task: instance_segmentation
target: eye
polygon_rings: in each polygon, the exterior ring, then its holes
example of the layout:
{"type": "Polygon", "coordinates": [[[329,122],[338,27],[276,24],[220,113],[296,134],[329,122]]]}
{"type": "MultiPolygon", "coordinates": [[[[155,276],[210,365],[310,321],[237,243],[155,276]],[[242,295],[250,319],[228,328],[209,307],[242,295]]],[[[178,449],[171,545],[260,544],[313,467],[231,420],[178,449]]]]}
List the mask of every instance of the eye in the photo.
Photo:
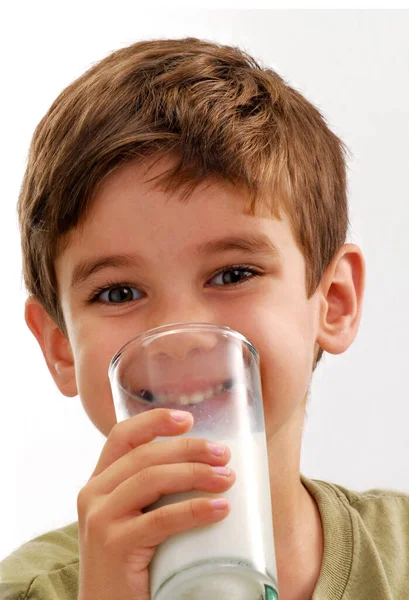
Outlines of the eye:
{"type": "Polygon", "coordinates": [[[91,300],[93,302],[99,302],[109,304],[115,304],[124,303],[139,299],[141,292],[134,287],[124,284],[118,284],[96,290],[91,300]]]}
{"type": "Polygon", "coordinates": [[[247,266],[234,266],[224,269],[215,275],[210,281],[216,281],[216,286],[227,286],[225,285],[233,286],[238,285],[256,277],[262,276],[259,272],[247,266]]]}

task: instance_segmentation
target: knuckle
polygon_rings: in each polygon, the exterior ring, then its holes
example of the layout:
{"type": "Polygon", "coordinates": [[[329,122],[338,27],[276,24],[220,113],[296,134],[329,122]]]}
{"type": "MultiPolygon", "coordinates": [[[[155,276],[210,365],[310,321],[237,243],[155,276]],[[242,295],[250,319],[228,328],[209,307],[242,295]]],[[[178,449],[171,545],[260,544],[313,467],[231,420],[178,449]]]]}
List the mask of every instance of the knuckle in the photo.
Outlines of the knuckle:
{"type": "Polygon", "coordinates": [[[190,518],[193,522],[195,522],[199,519],[200,515],[200,505],[192,499],[188,501],[188,514],[190,518]]]}
{"type": "Polygon", "coordinates": [[[195,451],[196,441],[195,439],[190,437],[191,438],[186,438],[183,440],[184,444],[184,449],[187,455],[191,455],[194,454],[195,451]]]}
{"type": "Polygon", "coordinates": [[[99,543],[100,548],[108,555],[111,554],[116,553],[120,547],[120,541],[117,536],[114,532],[108,529],[101,533],[99,543]]]}
{"type": "Polygon", "coordinates": [[[188,470],[189,468],[189,474],[191,479],[196,480],[199,478],[200,474],[200,466],[198,463],[194,462],[190,462],[189,465],[188,470]]]}
{"type": "Polygon", "coordinates": [[[105,499],[101,497],[97,498],[93,497],[92,502],[88,500],[86,503],[86,507],[79,517],[83,531],[94,539],[101,539],[110,522],[109,515],[109,508],[105,499]]]}
{"type": "Polygon", "coordinates": [[[169,521],[169,507],[165,506],[155,510],[151,513],[152,515],[154,527],[159,531],[165,530],[169,521]]]}
{"type": "Polygon", "coordinates": [[[88,506],[89,502],[89,492],[87,487],[85,485],[79,492],[77,498],[77,509],[78,513],[80,516],[84,515],[87,511],[88,506]]]}
{"type": "Polygon", "coordinates": [[[112,428],[109,434],[108,438],[111,442],[115,443],[121,439],[122,439],[123,435],[124,424],[123,426],[124,421],[123,421],[116,423],[112,428]]]}
{"type": "Polygon", "coordinates": [[[101,511],[93,507],[86,515],[86,530],[88,534],[95,537],[97,533],[100,537],[103,530],[104,523],[104,519],[101,511]]]}
{"type": "Polygon", "coordinates": [[[153,467],[147,467],[143,469],[138,473],[138,485],[143,489],[145,489],[149,487],[154,479],[153,475],[153,471],[154,471],[153,467]]]}

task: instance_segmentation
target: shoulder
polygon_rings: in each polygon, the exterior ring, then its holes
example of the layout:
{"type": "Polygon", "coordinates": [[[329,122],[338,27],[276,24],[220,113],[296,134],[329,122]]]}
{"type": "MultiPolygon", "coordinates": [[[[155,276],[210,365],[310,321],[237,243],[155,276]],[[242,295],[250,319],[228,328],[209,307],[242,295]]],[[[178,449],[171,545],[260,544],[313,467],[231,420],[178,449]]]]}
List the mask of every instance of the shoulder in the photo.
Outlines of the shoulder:
{"type": "Polygon", "coordinates": [[[409,540],[409,494],[402,491],[387,489],[372,489],[360,492],[351,490],[338,484],[316,480],[307,480],[303,478],[304,482],[308,481],[308,488],[320,503],[335,508],[337,504],[347,510],[350,514],[364,523],[369,530],[373,529],[375,535],[389,534],[398,537],[406,536],[406,544],[409,540]]]}
{"type": "Polygon", "coordinates": [[[376,507],[387,506],[394,507],[397,503],[403,510],[407,510],[409,506],[409,494],[405,492],[394,489],[371,489],[364,491],[357,491],[349,489],[341,485],[326,481],[314,479],[309,479],[302,475],[300,476],[303,483],[312,494],[314,496],[318,496],[324,499],[336,498],[344,504],[359,510],[376,507]]]}
{"type": "Polygon", "coordinates": [[[311,480],[301,476],[302,482],[316,502],[320,512],[324,535],[324,557],[319,590],[321,594],[317,594],[314,598],[329,598],[327,591],[333,588],[333,580],[336,572],[337,588],[345,591],[345,599],[372,598],[393,598],[399,600],[407,597],[407,591],[409,587],[409,494],[397,490],[385,489],[372,489],[360,492],[351,490],[337,484],[316,480],[311,480]]]}
{"type": "Polygon", "coordinates": [[[321,488],[322,492],[328,495],[336,496],[343,504],[357,512],[366,520],[376,517],[378,519],[382,516],[388,517],[392,520],[407,515],[409,508],[409,494],[401,491],[390,489],[372,489],[360,492],[348,489],[338,484],[316,480],[311,480],[315,484],[321,488]]]}
{"type": "Polygon", "coordinates": [[[77,597],[79,557],[78,540],[78,523],[74,522],[64,527],[47,532],[22,545],[0,563],[0,600],[11,600],[37,598],[41,597],[42,600],[70,600],[77,597]]]}
{"type": "Polygon", "coordinates": [[[389,552],[392,544],[394,553],[409,560],[408,550],[409,546],[409,494],[397,490],[387,489],[372,489],[361,492],[351,491],[339,485],[330,484],[336,493],[342,498],[344,503],[348,505],[355,516],[365,527],[370,534],[375,544],[381,552],[389,552]]]}

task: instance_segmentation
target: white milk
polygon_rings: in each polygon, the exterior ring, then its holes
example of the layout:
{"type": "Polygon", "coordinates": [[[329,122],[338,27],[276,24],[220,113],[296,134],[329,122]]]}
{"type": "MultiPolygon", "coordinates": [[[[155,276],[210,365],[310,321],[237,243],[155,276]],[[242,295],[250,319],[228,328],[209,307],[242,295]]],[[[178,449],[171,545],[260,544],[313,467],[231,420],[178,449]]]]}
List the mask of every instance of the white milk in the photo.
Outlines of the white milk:
{"type": "Polygon", "coordinates": [[[264,433],[260,432],[244,438],[216,440],[230,447],[231,459],[228,465],[236,472],[236,481],[228,491],[220,494],[214,494],[198,491],[165,495],[150,508],[154,509],[160,506],[198,497],[225,497],[230,501],[231,507],[229,515],[219,522],[193,529],[179,534],[175,534],[158,546],[150,566],[151,595],[153,599],[161,584],[172,575],[198,562],[213,561],[218,558],[224,561],[233,559],[240,561],[262,573],[266,573],[276,581],[277,577],[273,533],[266,441],[264,433]]]}

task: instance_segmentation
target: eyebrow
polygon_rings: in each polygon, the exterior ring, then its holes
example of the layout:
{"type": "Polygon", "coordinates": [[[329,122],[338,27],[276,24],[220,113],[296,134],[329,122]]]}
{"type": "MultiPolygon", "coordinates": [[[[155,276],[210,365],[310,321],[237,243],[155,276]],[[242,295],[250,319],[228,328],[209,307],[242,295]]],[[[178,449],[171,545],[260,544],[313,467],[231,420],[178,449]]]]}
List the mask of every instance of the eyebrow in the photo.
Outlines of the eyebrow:
{"type": "MultiPolygon", "coordinates": [[[[193,257],[196,258],[202,255],[209,255],[221,253],[229,251],[238,250],[252,254],[265,255],[271,258],[280,258],[280,252],[273,242],[266,234],[259,233],[257,234],[248,233],[241,235],[236,235],[232,237],[211,240],[197,246],[193,250],[193,257]]],[[[77,264],[74,269],[71,282],[71,287],[76,287],[82,284],[92,275],[106,268],[131,267],[137,265],[145,264],[146,260],[141,256],[137,254],[118,254],[116,255],[110,255],[84,261],[77,264]]]]}
{"type": "Polygon", "coordinates": [[[263,254],[277,256],[277,258],[280,254],[278,249],[266,234],[259,233],[257,234],[248,233],[241,235],[236,235],[231,237],[213,240],[204,243],[198,246],[195,251],[195,255],[206,254],[204,255],[220,253],[231,250],[240,250],[255,254],[263,254]]]}

